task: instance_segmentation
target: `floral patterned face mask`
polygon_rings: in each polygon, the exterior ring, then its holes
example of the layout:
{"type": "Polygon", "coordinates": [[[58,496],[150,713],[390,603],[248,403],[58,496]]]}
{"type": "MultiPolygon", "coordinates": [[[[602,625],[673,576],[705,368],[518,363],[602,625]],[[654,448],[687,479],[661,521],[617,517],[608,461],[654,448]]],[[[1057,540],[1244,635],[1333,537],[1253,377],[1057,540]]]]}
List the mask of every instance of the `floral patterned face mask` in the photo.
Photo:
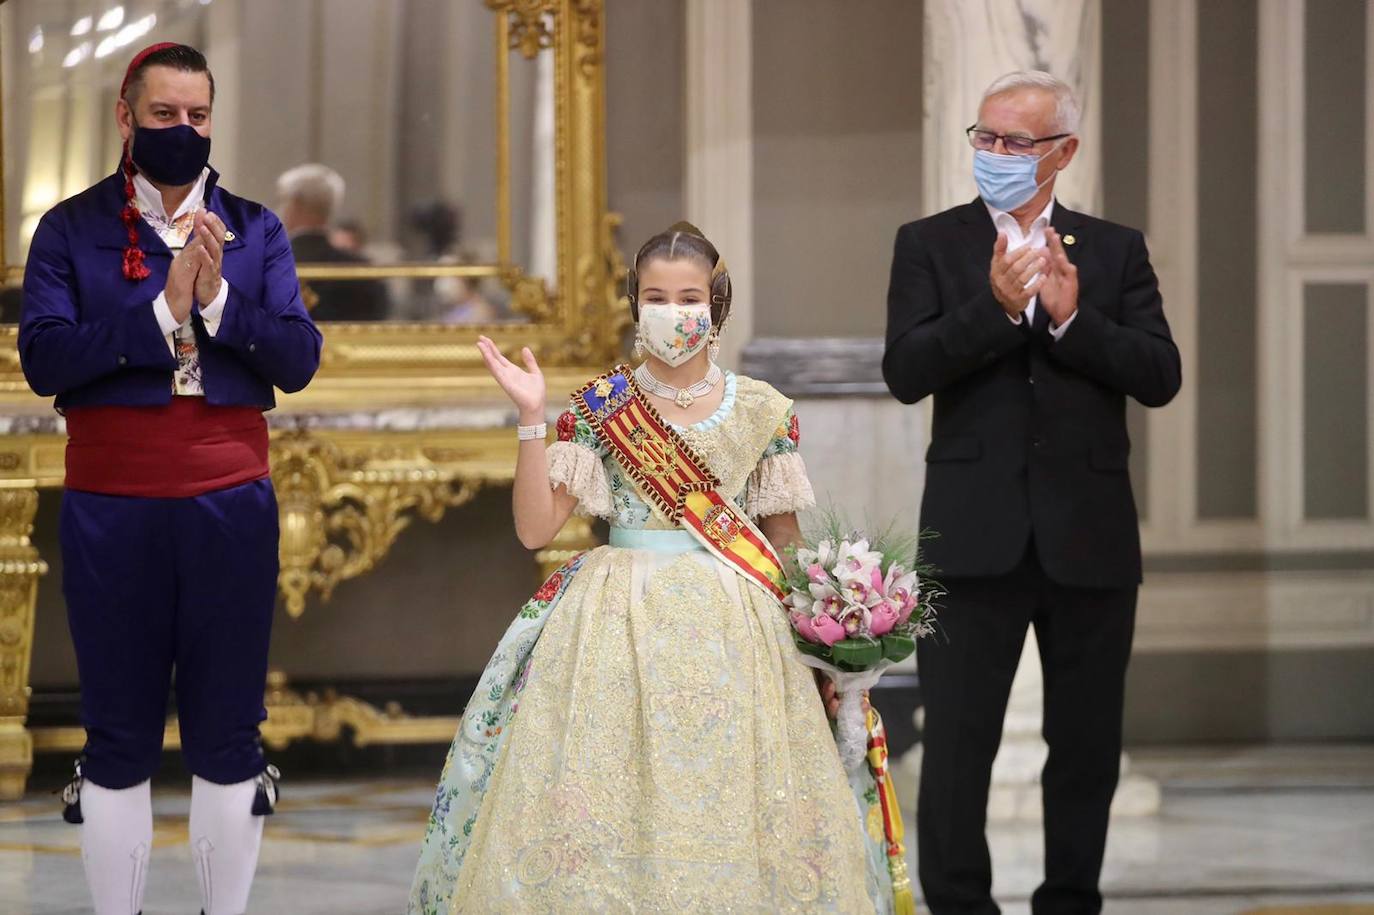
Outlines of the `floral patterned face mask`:
{"type": "Polygon", "coordinates": [[[655,303],[641,305],[639,309],[639,326],[640,340],[647,351],[670,366],[676,367],[688,361],[707,344],[712,326],[710,306],[706,304],[693,304],[655,303]]]}

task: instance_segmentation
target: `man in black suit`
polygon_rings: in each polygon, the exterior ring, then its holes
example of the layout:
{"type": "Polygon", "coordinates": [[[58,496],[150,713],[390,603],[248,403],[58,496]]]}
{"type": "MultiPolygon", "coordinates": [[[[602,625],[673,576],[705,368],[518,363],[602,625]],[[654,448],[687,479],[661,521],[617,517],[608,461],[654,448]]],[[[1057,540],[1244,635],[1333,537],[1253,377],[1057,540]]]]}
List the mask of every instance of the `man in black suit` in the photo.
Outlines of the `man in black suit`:
{"type": "MultiPolygon", "coordinates": [[[[277,188],[279,214],[290,239],[294,259],[297,264],[351,265],[368,263],[362,255],[334,246],[328,235],[334,215],[341,204],[345,188],[344,180],[336,171],[322,164],[307,163],[289,170],[278,177],[277,188]]],[[[376,279],[320,279],[306,283],[317,297],[310,316],[316,321],[342,321],[351,322],[384,320],[387,316],[387,297],[384,285],[376,279]]]]}
{"type": "Polygon", "coordinates": [[[905,404],[935,395],[921,526],[937,533],[925,551],[948,592],[941,616],[944,637],[921,641],[917,653],[926,713],[918,815],[919,872],[926,902],[935,915],[999,912],[991,896],[991,864],[984,831],[990,776],[1015,671],[1029,625],[1035,627],[1044,677],[1044,729],[1050,753],[1042,775],[1046,859],[1044,881],[1032,898],[1033,913],[1098,913],[1103,905],[1098,883],[1120,757],[1124,685],[1141,571],[1138,523],[1128,474],[1127,395],[1147,406],[1164,406],[1180,388],[1180,364],[1141,232],[1068,210],[1054,201],[1054,181],[1077,151],[1078,106],[1069,87],[1047,73],[1019,72],[1000,78],[986,92],[970,135],[980,199],[901,227],[897,234],[890,281],[884,376],[890,391],[905,404]]]}

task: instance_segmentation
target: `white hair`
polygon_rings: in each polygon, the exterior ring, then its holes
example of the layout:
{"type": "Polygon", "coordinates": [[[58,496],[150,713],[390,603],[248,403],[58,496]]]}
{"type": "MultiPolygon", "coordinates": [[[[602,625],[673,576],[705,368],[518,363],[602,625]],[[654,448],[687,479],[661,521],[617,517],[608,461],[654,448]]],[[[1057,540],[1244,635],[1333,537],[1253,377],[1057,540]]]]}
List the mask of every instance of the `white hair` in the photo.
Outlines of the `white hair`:
{"type": "Polygon", "coordinates": [[[984,102],[990,98],[1020,89],[1036,89],[1050,92],[1055,96],[1056,110],[1053,129],[1057,133],[1076,133],[1079,127],[1081,112],[1079,103],[1072,88],[1065,82],[1045,71],[1030,70],[1011,72],[996,79],[985,91],[982,98],[984,102]]]}
{"type": "Polygon", "coordinates": [[[296,202],[325,221],[330,220],[335,212],[341,207],[346,185],[341,175],[328,166],[317,163],[307,163],[295,167],[281,174],[277,180],[276,187],[279,199],[284,202],[296,202]]]}

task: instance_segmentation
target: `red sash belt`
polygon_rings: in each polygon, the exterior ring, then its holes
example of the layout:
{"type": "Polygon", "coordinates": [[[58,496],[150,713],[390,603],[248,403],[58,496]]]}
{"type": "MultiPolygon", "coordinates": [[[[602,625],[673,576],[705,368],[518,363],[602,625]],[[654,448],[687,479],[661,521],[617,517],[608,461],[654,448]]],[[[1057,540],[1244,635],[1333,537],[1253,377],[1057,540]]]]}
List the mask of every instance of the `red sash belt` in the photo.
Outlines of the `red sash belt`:
{"type": "Polygon", "coordinates": [[[106,406],[71,408],[67,411],[66,488],[101,494],[155,498],[187,498],[268,477],[268,428],[260,407],[212,406],[199,396],[174,396],[168,405],[152,407],[106,406]]]}

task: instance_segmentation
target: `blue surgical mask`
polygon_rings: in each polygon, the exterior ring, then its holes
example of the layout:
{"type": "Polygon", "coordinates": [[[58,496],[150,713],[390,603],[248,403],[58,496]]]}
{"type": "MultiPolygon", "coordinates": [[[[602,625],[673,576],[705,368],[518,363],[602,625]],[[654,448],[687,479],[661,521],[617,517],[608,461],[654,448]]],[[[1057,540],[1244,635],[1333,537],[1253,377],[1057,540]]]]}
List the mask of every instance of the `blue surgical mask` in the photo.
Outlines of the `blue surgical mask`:
{"type": "Polygon", "coordinates": [[[1037,183],[1036,175],[1042,156],[1029,156],[1001,155],[985,150],[974,150],[974,177],[980,195],[987,204],[998,210],[1010,212],[1025,204],[1032,199],[1045,182],[1037,183]]]}

